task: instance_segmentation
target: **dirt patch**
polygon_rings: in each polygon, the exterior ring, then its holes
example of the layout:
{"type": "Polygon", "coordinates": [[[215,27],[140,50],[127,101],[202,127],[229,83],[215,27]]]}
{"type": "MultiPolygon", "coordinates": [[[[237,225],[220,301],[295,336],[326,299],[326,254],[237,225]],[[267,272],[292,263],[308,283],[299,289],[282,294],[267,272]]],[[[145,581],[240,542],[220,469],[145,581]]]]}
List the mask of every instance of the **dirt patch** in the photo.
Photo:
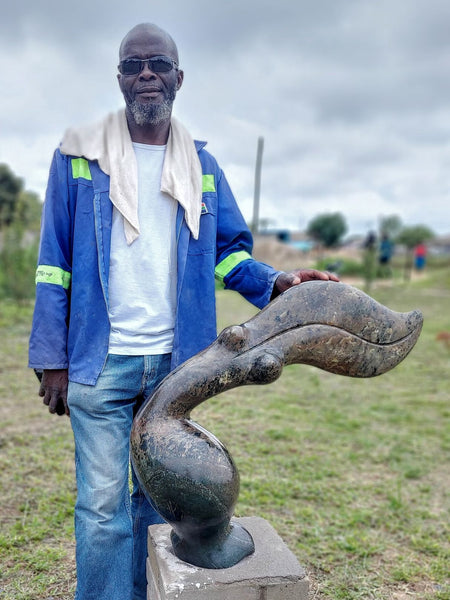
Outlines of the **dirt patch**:
{"type": "Polygon", "coordinates": [[[255,236],[254,243],[253,255],[255,259],[270,265],[279,270],[288,271],[300,268],[311,268],[315,261],[315,258],[311,252],[307,253],[301,251],[285,243],[280,242],[274,238],[263,236],[255,236]]]}

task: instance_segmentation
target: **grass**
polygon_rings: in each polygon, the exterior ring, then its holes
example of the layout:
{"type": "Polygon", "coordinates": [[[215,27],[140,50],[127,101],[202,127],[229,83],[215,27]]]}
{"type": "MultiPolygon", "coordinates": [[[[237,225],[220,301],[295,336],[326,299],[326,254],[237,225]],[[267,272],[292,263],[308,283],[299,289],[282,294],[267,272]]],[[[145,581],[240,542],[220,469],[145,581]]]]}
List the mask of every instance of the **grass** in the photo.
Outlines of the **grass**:
{"type": "MultiPolygon", "coordinates": [[[[192,416],[226,443],[241,472],[241,490],[236,512],[240,516],[260,515],[270,521],[307,570],[311,581],[311,600],[339,599],[449,600],[448,580],[449,546],[448,530],[449,384],[450,349],[435,340],[437,332],[450,330],[450,273],[445,269],[408,284],[381,282],[370,294],[394,310],[421,309],[426,317],[423,332],[412,354],[394,370],[378,378],[360,380],[332,375],[304,365],[287,366],[279,380],[267,386],[241,387],[209,400],[196,409],[192,416]]],[[[74,479],[72,459],[73,443],[68,418],[50,416],[37,395],[37,379],[26,368],[26,350],[32,306],[3,303],[0,314],[1,346],[0,415],[0,600],[67,600],[72,597],[75,583],[73,532],[74,479]]],[[[247,320],[256,310],[232,292],[218,291],[219,328],[247,320]]]]}
{"type": "Polygon", "coordinates": [[[72,598],[75,578],[73,536],[73,509],[75,497],[72,438],[68,419],[51,418],[37,394],[37,378],[26,368],[28,339],[32,310],[31,303],[16,304],[4,300],[0,312],[0,327],[2,338],[0,369],[0,540],[0,600],[19,600],[72,598]]]}

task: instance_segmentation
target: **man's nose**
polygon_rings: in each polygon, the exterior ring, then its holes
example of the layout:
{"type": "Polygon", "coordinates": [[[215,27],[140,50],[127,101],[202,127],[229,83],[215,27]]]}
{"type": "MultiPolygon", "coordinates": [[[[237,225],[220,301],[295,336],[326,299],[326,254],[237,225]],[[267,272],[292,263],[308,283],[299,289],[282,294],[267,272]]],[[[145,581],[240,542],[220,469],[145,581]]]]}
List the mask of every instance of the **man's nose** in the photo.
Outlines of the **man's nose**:
{"type": "Polygon", "coordinates": [[[150,79],[153,77],[157,78],[156,77],[155,73],[151,70],[148,62],[143,62],[143,67],[140,73],[140,78],[145,79],[150,79]]]}

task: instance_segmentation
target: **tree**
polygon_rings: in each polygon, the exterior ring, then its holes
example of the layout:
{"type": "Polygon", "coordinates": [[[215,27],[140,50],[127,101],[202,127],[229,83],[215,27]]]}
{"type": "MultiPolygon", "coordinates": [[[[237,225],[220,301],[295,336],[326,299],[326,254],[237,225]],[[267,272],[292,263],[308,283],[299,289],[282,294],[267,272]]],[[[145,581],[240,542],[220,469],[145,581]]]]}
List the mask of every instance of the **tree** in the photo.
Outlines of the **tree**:
{"type": "Polygon", "coordinates": [[[19,194],[17,199],[13,218],[14,222],[20,224],[21,227],[30,231],[39,231],[40,220],[42,209],[42,204],[37,194],[29,191],[21,191],[19,194]]]}
{"type": "Polygon", "coordinates": [[[36,267],[37,252],[36,233],[39,227],[42,205],[37,194],[23,190],[23,180],[16,176],[6,164],[0,164],[0,298],[9,297],[18,300],[32,297],[34,292],[34,274],[36,267]]]}
{"type": "Polygon", "coordinates": [[[413,226],[404,227],[400,232],[396,239],[397,243],[404,245],[407,249],[405,259],[405,279],[410,279],[414,255],[414,248],[419,244],[434,238],[434,234],[431,229],[424,225],[415,225],[413,226]]]}
{"type": "Polygon", "coordinates": [[[0,231],[10,226],[14,225],[24,230],[35,230],[39,228],[40,217],[42,205],[36,193],[24,190],[23,180],[15,175],[7,164],[0,164],[0,231]]]}
{"type": "Polygon", "coordinates": [[[332,247],[338,245],[341,239],[347,230],[347,225],[343,216],[339,213],[326,213],[317,216],[308,224],[307,233],[317,241],[321,243],[326,247],[332,247]]]}
{"type": "Polygon", "coordinates": [[[400,217],[396,215],[390,215],[388,216],[384,216],[380,218],[379,229],[380,235],[387,235],[391,240],[397,237],[402,228],[402,223],[400,217]]]}
{"type": "Polygon", "coordinates": [[[406,246],[410,250],[414,248],[417,244],[422,243],[429,240],[434,238],[434,234],[431,229],[424,225],[417,225],[405,227],[401,230],[397,238],[397,242],[406,246]]]}
{"type": "Polygon", "coordinates": [[[23,189],[23,180],[15,176],[7,164],[0,164],[0,229],[11,224],[14,219],[14,215],[17,201],[19,196],[23,189]]]}

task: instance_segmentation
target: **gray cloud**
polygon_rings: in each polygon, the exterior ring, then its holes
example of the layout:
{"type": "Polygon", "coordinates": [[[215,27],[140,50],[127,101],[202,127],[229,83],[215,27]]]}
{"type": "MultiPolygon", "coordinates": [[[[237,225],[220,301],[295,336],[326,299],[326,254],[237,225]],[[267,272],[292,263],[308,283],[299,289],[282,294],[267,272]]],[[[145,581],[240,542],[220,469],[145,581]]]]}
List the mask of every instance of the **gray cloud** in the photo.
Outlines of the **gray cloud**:
{"type": "Polygon", "coordinates": [[[209,148],[222,164],[246,218],[251,219],[254,162],[258,135],[265,138],[261,216],[271,218],[281,226],[303,226],[317,213],[338,210],[345,215],[352,233],[366,231],[383,214],[398,214],[407,223],[424,222],[440,233],[450,232],[450,213],[448,198],[450,111],[448,104],[450,59],[450,4],[443,0],[427,4],[419,0],[363,2],[356,0],[244,1],[215,4],[205,0],[169,0],[157,6],[141,0],[64,3],[46,0],[37,3],[30,0],[4,7],[0,24],[0,161],[8,162],[30,187],[43,194],[51,154],[67,125],[92,121],[123,104],[115,80],[118,44],[127,30],[140,21],[154,21],[170,31],[178,43],[186,80],[176,102],[176,113],[199,139],[209,139],[209,148]]]}

